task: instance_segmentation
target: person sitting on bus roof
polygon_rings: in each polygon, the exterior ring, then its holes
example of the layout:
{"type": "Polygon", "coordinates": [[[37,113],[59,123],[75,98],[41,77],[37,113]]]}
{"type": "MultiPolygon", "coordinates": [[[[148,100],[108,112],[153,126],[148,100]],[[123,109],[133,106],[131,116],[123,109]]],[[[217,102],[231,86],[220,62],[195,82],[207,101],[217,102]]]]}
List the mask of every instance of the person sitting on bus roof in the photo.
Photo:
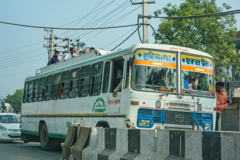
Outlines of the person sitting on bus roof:
{"type": "Polygon", "coordinates": [[[85,53],[86,52],[80,51],[79,50],[79,55],[81,55],[85,53]]]}
{"type": "Polygon", "coordinates": [[[72,46],[72,48],[70,48],[70,55],[69,53],[65,55],[64,59],[63,60],[65,61],[71,58],[77,57],[76,52],[75,54],[75,50],[72,46]]]}
{"type": "Polygon", "coordinates": [[[76,52],[75,54],[75,50],[72,46],[72,48],[70,48],[71,58],[77,57],[76,52]]]}
{"type": "Polygon", "coordinates": [[[59,51],[55,51],[55,53],[51,60],[51,64],[55,64],[53,63],[58,64],[56,63],[60,61],[58,59],[59,53],[59,51]]]}
{"type": "Polygon", "coordinates": [[[92,47],[91,46],[90,51],[94,51],[95,49],[96,48],[92,47]]]}

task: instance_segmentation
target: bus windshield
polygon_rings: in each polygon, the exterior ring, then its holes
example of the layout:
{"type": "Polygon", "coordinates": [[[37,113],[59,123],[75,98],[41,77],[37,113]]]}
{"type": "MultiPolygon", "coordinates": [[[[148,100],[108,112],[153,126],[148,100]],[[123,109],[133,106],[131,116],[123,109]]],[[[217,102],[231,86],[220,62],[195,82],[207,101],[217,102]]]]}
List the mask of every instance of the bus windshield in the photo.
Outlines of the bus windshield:
{"type": "Polygon", "coordinates": [[[176,61],[175,63],[176,58],[176,54],[172,53],[168,53],[156,51],[155,51],[140,50],[136,52],[134,66],[133,65],[132,83],[132,87],[137,90],[154,91],[172,92],[176,92],[176,61]]]}
{"type": "Polygon", "coordinates": [[[213,97],[214,95],[214,82],[213,67],[213,63],[211,59],[205,58],[197,57],[182,55],[181,67],[182,69],[182,93],[184,94],[188,94],[202,96],[208,96],[213,97]]]}

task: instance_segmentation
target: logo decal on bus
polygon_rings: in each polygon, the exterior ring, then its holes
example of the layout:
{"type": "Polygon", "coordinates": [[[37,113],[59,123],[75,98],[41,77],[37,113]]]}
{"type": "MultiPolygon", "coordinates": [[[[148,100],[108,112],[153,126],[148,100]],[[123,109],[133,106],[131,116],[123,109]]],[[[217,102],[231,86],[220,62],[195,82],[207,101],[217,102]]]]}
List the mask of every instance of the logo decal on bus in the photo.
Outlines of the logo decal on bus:
{"type": "Polygon", "coordinates": [[[103,98],[99,97],[96,101],[93,106],[92,112],[99,113],[105,112],[106,110],[106,106],[105,102],[103,98]]]}

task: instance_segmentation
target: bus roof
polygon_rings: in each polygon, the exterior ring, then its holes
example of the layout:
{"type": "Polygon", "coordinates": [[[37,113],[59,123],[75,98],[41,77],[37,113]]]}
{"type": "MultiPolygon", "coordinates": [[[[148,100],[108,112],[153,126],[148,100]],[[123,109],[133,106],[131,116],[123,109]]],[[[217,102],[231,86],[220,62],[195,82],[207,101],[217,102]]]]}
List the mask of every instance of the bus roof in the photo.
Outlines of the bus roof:
{"type": "Polygon", "coordinates": [[[128,54],[133,53],[135,50],[140,49],[148,49],[170,51],[189,53],[203,56],[208,57],[212,59],[212,56],[204,52],[184,47],[162,44],[137,44],[130,47],[112,52],[101,56],[96,56],[95,52],[90,52],[80,56],[70,59],[66,61],[60,62],[59,63],[44,67],[39,70],[41,70],[40,74],[38,74],[34,76],[27,77],[25,81],[28,81],[42,77],[52,74],[58,73],[64,71],[77,68],[81,66],[88,65],[100,62],[100,61],[107,60],[128,54]]]}

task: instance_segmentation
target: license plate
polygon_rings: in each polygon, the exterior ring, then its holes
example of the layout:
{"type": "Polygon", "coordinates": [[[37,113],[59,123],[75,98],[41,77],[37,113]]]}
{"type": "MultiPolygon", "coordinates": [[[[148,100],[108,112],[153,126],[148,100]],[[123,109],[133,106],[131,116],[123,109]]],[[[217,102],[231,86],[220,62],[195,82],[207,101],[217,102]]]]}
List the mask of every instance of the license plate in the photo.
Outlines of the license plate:
{"type": "Polygon", "coordinates": [[[12,133],[11,136],[21,136],[21,134],[19,133],[12,133]]]}

